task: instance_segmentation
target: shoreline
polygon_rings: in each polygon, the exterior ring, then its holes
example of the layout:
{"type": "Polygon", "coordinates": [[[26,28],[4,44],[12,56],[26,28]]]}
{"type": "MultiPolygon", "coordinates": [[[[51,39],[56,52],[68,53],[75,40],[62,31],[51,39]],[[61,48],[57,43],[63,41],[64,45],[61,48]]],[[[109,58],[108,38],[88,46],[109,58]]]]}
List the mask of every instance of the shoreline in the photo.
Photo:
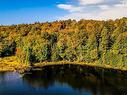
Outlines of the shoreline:
{"type": "Polygon", "coordinates": [[[101,64],[97,64],[97,62],[92,63],[80,62],[75,61],[75,62],[64,61],[50,62],[46,62],[34,63],[32,67],[28,64],[23,64],[19,63],[16,57],[14,56],[9,56],[11,57],[0,58],[0,72],[12,72],[17,71],[22,73],[26,71],[28,71],[28,69],[37,68],[41,68],[47,66],[63,65],[70,65],[68,64],[73,65],[87,66],[91,67],[96,68],[106,69],[118,71],[127,72],[127,67],[114,67],[110,65],[101,64]]]}
{"type": "Polygon", "coordinates": [[[50,66],[61,65],[75,65],[84,66],[85,67],[86,66],[94,68],[106,69],[109,70],[107,69],[112,70],[118,71],[127,72],[127,68],[125,67],[113,67],[110,65],[105,65],[93,63],[79,62],[75,61],[75,62],[64,61],[60,61],[58,62],[45,62],[37,63],[32,67],[35,68],[41,68],[46,66],[50,66]]]}

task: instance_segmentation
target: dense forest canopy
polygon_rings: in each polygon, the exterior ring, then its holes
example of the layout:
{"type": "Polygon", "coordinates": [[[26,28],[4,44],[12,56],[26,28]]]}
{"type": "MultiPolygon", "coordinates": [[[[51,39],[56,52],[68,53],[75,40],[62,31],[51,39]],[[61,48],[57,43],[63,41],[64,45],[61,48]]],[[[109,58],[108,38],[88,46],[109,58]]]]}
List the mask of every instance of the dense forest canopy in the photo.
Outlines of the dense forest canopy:
{"type": "Polygon", "coordinates": [[[83,19],[79,21],[72,20],[58,21],[42,23],[36,22],[38,23],[32,24],[25,24],[6,26],[0,26],[0,57],[4,57],[14,55],[16,55],[18,59],[19,59],[21,63],[31,63],[47,61],[62,61],[60,60],[67,61],[88,62],[92,62],[100,64],[106,64],[114,66],[127,66],[127,18],[125,17],[121,19],[120,19],[104,21],[90,20],[83,20],[83,19]]]}

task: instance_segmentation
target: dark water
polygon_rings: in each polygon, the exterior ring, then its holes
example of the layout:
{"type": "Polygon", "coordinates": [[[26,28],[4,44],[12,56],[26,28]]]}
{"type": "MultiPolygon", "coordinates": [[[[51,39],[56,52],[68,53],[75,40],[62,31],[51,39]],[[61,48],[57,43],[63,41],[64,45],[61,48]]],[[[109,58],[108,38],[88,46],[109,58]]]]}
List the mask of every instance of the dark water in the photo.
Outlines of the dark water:
{"type": "Polygon", "coordinates": [[[53,66],[42,68],[42,70],[31,71],[24,75],[21,75],[17,73],[11,72],[6,72],[0,73],[0,95],[127,95],[127,73],[122,73],[124,74],[117,73],[114,71],[111,72],[108,70],[99,69],[95,68],[85,67],[70,65],[67,65],[63,66],[53,66]]]}

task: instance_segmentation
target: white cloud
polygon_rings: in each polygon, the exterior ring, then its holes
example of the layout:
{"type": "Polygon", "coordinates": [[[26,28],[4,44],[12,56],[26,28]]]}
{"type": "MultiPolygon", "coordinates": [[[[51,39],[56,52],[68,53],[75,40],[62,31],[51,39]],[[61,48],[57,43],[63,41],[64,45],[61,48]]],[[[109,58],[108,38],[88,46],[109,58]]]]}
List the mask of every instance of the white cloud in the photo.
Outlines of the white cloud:
{"type": "Polygon", "coordinates": [[[98,7],[103,10],[106,10],[110,8],[110,6],[106,5],[99,5],[98,7]]]}
{"type": "Polygon", "coordinates": [[[99,4],[104,2],[106,0],[78,0],[81,5],[86,5],[95,4],[99,4]]]}
{"type": "Polygon", "coordinates": [[[74,19],[79,20],[83,18],[88,19],[92,19],[93,17],[94,16],[89,13],[72,13],[67,15],[66,15],[62,17],[60,17],[57,19],[63,20],[70,19],[74,19]]]}
{"type": "Polygon", "coordinates": [[[127,16],[127,11],[126,13],[127,9],[127,8],[122,7],[124,8],[120,7],[122,8],[116,7],[112,8],[110,8],[107,10],[100,12],[98,17],[102,19],[113,19],[125,17],[127,16]]]}
{"type": "Polygon", "coordinates": [[[118,4],[114,5],[116,7],[127,7],[127,0],[120,0],[122,1],[118,4]]]}
{"type": "Polygon", "coordinates": [[[58,18],[63,20],[70,19],[74,19],[78,20],[83,19],[89,19],[104,20],[113,19],[125,17],[127,16],[127,12],[126,11],[127,9],[125,8],[119,8],[113,7],[115,8],[110,8],[106,10],[98,12],[86,13],[78,13],[80,12],[75,13],[71,13],[62,17],[58,18]]]}
{"type": "Polygon", "coordinates": [[[112,1],[108,0],[107,1],[109,2],[104,3],[104,0],[78,0],[78,5],[77,7],[73,5],[65,6],[60,6],[58,7],[69,11],[70,13],[65,15],[61,17],[59,17],[60,21],[62,18],[62,20],[69,19],[74,19],[78,20],[83,19],[94,19],[101,20],[114,19],[118,18],[127,17],[127,0],[113,0],[115,1],[111,0],[112,1]],[[81,4],[82,2],[82,6],[81,4]],[[116,1],[118,2],[115,2],[116,1]]]}
{"type": "Polygon", "coordinates": [[[66,4],[58,4],[57,7],[62,9],[67,10],[71,12],[83,11],[81,10],[84,8],[80,7],[77,7],[72,5],[66,4]]]}

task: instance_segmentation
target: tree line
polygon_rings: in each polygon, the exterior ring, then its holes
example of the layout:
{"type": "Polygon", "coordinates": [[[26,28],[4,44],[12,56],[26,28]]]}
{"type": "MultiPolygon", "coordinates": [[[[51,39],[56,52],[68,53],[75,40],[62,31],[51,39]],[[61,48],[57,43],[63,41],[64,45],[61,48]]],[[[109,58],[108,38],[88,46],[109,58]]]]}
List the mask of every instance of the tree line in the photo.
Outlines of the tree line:
{"type": "Polygon", "coordinates": [[[127,66],[127,19],[125,16],[124,18],[113,20],[102,21],[94,20],[85,20],[83,19],[79,21],[73,20],[68,20],[49,22],[41,23],[37,22],[33,24],[21,24],[17,25],[5,26],[1,25],[0,28],[0,57],[4,57],[14,55],[19,59],[21,63],[32,63],[48,61],[67,61],[88,62],[86,63],[92,62],[100,64],[106,64],[114,66],[127,66]]]}

